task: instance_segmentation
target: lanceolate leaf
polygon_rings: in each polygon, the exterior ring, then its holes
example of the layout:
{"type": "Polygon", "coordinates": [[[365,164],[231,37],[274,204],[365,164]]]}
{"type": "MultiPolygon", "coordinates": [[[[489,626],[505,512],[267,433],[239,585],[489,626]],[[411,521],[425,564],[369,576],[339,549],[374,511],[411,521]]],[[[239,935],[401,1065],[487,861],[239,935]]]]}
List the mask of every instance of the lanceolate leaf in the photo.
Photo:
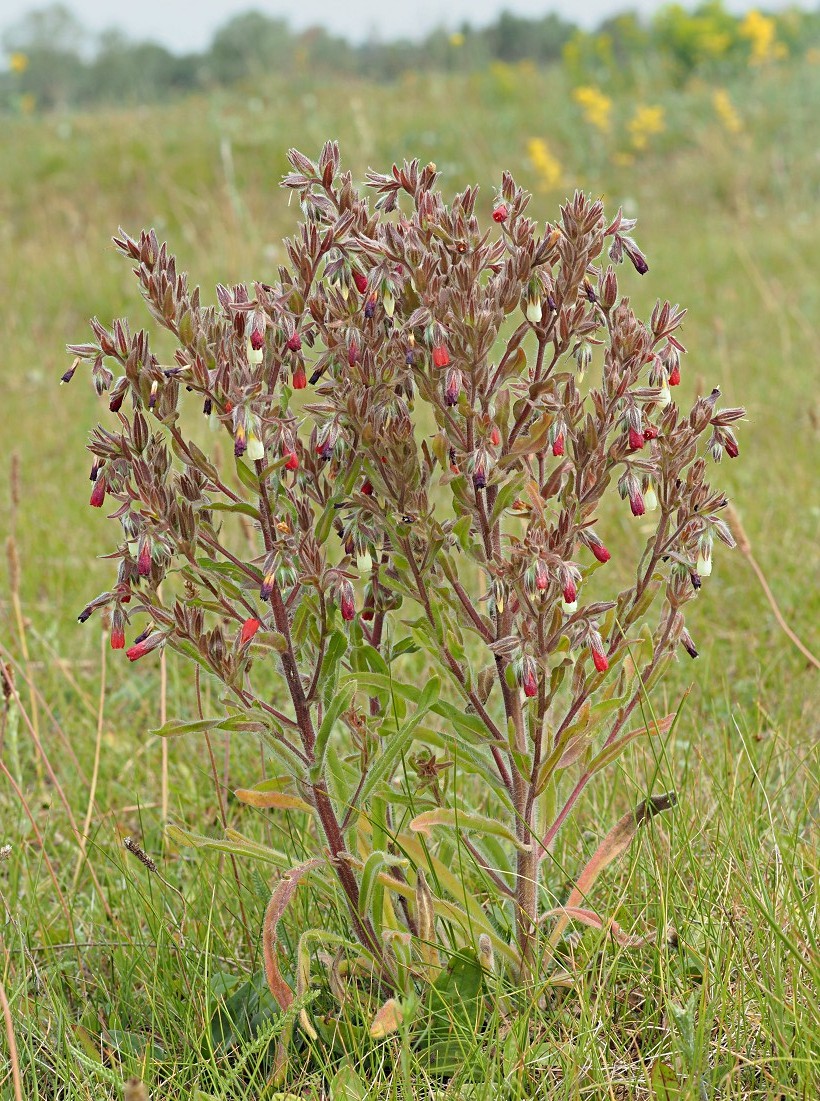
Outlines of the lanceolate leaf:
{"type": "Polygon", "coordinates": [[[484,834],[490,834],[501,837],[523,851],[530,851],[530,846],[521,842],[511,830],[501,822],[480,814],[462,811],[452,808],[436,808],[417,815],[410,823],[410,829],[417,833],[424,833],[429,836],[433,826],[444,826],[484,834]]]}
{"type": "Polygon", "coordinates": [[[586,899],[597,878],[606,867],[626,851],[641,826],[657,814],[675,805],[677,800],[674,791],[643,800],[634,810],[624,815],[608,833],[582,872],[563,909],[563,913],[557,922],[550,936],[550,942],[553,947],[557,944],[569,920],[567,911],[577,907],[586,899]]]}
{"type": "Polygon", "coordinates": [[[273,892],[265,913],[263,924],[263,954],[266,979],[270,990],[277,1002],[283,1010],[288,1008],[294,998],[294,993],[282,976],[278,963],[278,924],[295,890],[303,876],[324,864],[322,859],[314,858],[294,868],[282,877],[273,892]]]}
{"type": "Polygon", "coordinates": [[[236,789],[235,794],[236,798],[241,802],[254,807],[268,809],[297,810],[313,814],[315,809],[304,800],[297,796],[285,792],[273,791],[262,791],[255,789],[236,789]]]}

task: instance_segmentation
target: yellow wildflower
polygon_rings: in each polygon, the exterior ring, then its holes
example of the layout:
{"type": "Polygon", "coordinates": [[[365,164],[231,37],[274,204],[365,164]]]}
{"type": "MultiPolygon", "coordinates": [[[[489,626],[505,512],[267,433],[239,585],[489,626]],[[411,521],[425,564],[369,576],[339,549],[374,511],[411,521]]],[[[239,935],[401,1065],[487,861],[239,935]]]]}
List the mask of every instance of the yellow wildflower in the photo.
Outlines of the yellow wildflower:
{"type": "Polygon", "coordinates": [[[607,132],[610,127],[610,120],[612,104],[612,100],[599,89],[592,86],[581,86],[574,89],[572,93],[573,98],[581,108],[586,122],[603,132],[607,132]]]}
{"type": "Polygon", "coordinates": [[[732,102],[728,93],[725,89],[716,89],[713,94],[712,99],[713,106],[717,115],[727,132],[737,134],[742,131],[743,125],[740,117],[732,102]]]}
{"type": "Polygon", "coordinates": [[[748,39],[750,44],[750,51],[749,64],[754,65],[759,65],[784,56],[786,52],[785,45],[776,41],[776,27],[774,19],[764,15],[756,10],[750,10],[740,25],[739,33],[742,37],[748,39]]]}
{"type": "Polygon", "coordinates": [[[663,132],[665,128],[665,115],[663,106],[638,106],[633,117],[628,124],[628,130],[631,137],[632,146],[637,150],[643,150],[647,147],[649,137],[663,132]]]}
{"type": "Polygon", "coordinates": [[[547,142],[541,138],[530,138],[527,144],[528,155],[539,178],[539,189],[545,192],[556,187],[561,183],[562,171],[561,164],[551,151],[547,142]]]}
{"type": "Polygon", "coordinates": [[[13,73],[22,73],[28,68],[29,62],[28,56],[21,52],[13,52],[9,58],[9,67],[13,73]]]}

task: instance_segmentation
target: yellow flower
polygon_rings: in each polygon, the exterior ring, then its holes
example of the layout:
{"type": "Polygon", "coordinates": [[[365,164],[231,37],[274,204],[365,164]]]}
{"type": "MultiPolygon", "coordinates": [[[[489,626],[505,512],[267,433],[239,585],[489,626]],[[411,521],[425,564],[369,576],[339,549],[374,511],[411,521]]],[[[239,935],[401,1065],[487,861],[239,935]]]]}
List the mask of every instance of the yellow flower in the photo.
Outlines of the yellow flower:
{"type": "Polygon", "coordinates": [[[716,89],[713,94],[712,101],[716,114],[727,131],[732,134],[739,134],[743,128],[741,119],[732,102],[728,93],[725,89],[716,89]]]}
{"type": "Polygon", "coordinates": [[[545,192],[556,187],[561,183],[562,171],[561,165],[550,149],[546,141],[541,138],[530,138],[527,144],[528,155],[539,178],[539,189],[545,192]]]}
{"type": "Polygon", "coordinates": [[[13,52],[9,58],[9,68],[16,73],[22,73],[28,68],[29,60],[26,54],[19,52],[13,52]]]}
{"type": "Polygon", "coordinates": [[[612,100],[601,91],[593,86],[581,86],[574,89],[572,93],[573,99],[581,107],[585,120],[591,125],[603,132],[607,132],[610,127],[610,119],[612,104],[612,100]]]}
{"type": "Polygon", "coordinates": [[[755,10],[750,10],[739,27],[739,34],[750,41],[750,51],[749,64],[758,65],[784,56],[785,48],[782,43],[776,42],[776,26],[774,20],[755,10]]]}
{"type": "Polygon", "coordinates": [[[628,124],[628,130],[630,134],[633,148],[641,151],[647,147],[649,137],[663,132],[665,128],[665,115],[663,106],[638,106],[633,117],[628,124]]]}

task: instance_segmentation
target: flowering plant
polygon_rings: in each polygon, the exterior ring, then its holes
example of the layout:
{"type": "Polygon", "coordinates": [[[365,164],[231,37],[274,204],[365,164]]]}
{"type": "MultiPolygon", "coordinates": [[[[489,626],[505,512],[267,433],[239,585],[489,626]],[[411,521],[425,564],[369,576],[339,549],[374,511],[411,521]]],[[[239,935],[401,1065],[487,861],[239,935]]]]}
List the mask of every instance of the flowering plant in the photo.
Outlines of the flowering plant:
{"type": "MultiPolygon", "coordinates": [[[[265,960],[269,988],[283,1007],[294,998],[277,950],[276,925],[302,876],[331,870],[342,890],[358,952],[386,985],[407,998],[419,977],[440,975],[439,926],[482,964],[528,976],[545,966],[568,921],[601,922],[585,901],[598,872],[623,849],[640,823],[672,803],[669,795],[653,796],[607,835],[564,906],[556,909],[544,869],[554,838],[591,780],[637,738],[667,730],[672,717],[629,727],[679,647],[696,657],[683,612],[711,570],[713,541],[734,542],[721,513],[727,499],[707,482],[708,459],[739,453],[732,426],[743,410],[718,408],[716,389],[684,414],[671,396],[680,379],[682,309],[659,300],[645,324],[620,294],[616,266],[626,257],[641,276],[649,265],[631,235],[634,222],[577,193],[542,230],[526,214],[529,196],[505,173],[488,230],[478,222],[476,189],[468,188],[447,204],[436,187],[437,169],[414,161],[366,178],[376,202],[362,197],[329,142],[316,162],[293,150],[284,186],[298,196],[304,217],[275,281],[217,288],[218,306],[206,306],[153,232],[114,238],[131,263],[151,312],[179,343],[172,366],[160,363],[145,331],[93,323],[95,341],[69,349],[90,367],[98,393],[108,392],[114,424],[93,431],[92,506],[110,505],[122,529],[116,584],[83,609],[110,608],[112,647],[122,648],[132,619],[147,624],[125,652],[133,662],[164,646],[188,658],[223,686],[222,714],[166,725],[166,735],[216,728],[254,732],[264,741],[277,777],[237,793],[248,804],[309,816],[316,855],[278,882],[265,919],[265,960]],[[610,585],[615,509],[626,508],[647,538],[626,589],[610,585]],[[229,450],[209,448],[182,410],[194,398],[229,450]],[[466,853],[478,888],[450,869],[466,853]]],[[[176,828],[176,838],[281,859],[235,834],[217,843],[176,828]]],[[[375,1034],[396,1026],[396,1002],[374,1024],[375,1034]]],[[[301,948],[295,986],[304,990],[306,969],[301,948]]]]}

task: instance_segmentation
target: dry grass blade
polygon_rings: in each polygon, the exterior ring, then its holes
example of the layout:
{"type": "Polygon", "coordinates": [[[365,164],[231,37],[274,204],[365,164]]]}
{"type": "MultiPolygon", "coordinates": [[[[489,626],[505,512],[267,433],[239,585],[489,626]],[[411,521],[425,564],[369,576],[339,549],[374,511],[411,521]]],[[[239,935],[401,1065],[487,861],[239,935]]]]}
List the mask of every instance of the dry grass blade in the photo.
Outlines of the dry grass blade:
{"type": "Polygon", "coordinates": [[[0,981],[0,1004],[4,1016],[14,1092],[15,1101],[23,1101],[22,1084],[15,1036],[10,1007],[3,984],[0,981]]]}
{"type": "Polygon", "coordinates": [[[277,932],[278,924],[295,890],[303,876],[321,866],[325,862],[317,857],[294,868],[280,880],[273,892],[265,912],[263,924],[263,950],[265,974],[269,989],[282,1010],[287,1010],[294,998],[294,993],[282,976],[278,965],[277,954],[278,937],[277,932]]]}

